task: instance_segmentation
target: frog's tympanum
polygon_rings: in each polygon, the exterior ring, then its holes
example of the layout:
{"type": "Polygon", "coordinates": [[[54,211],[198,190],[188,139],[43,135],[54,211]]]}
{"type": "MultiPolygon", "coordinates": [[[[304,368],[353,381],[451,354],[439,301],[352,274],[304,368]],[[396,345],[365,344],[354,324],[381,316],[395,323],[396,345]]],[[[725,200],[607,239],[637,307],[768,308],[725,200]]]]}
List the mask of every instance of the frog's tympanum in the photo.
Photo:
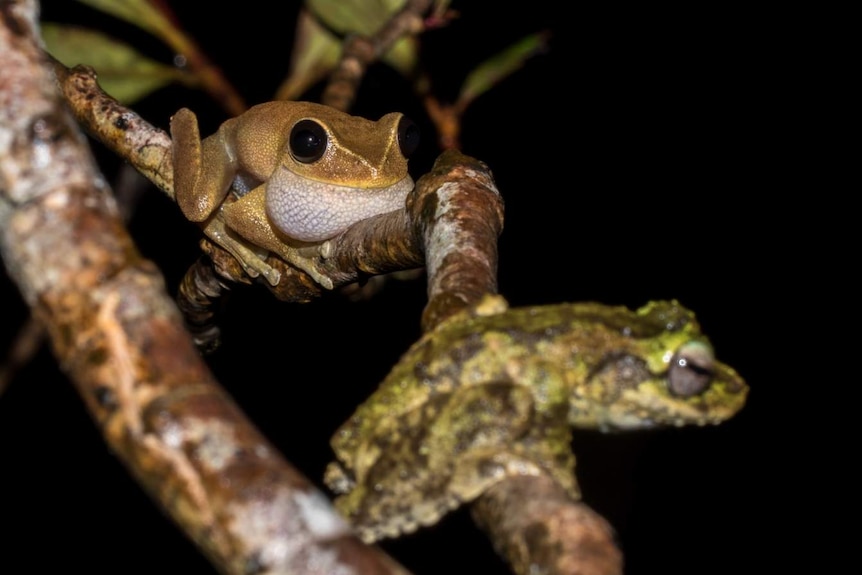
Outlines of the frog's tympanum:
{"type": "Polygon", "coordinates": [[[636,311],[591,303],[554,305],[506,310],[503,298],[489,296],[470,312],[450,318],[411,347],[373,395],[331,439],[338,461],[327,468],[326,483],[340,495],[335,503],[366,541],[392,537],[438,521],[447,511],[472,500],[507,475],[550,473],[574,497],[579,497],[571,448],[571,427],[606,430],[628,430],[669,426],[716,424],[734,415],[744,404],[748,387],[732,368],[717,361],[693,314],[675,302],[653,302],[636,311]]]}
{"type": "Polygon", "coordinates": [[[407,158],[418,146],[418,128],[400,113],[390,113],[375,122],[314,103],[279,101],[257,105],[238,117],[224,122],[215,134],[201,141],[196,116],[188,109],[180,109],[171,119],[175,197],[182,212],[190,221],[203,222],[206,235],[237,258],[252,278],[262,274],[273,286],[279,282],[281,275],[264,261],[269,251],[304,271],[327,288],[333,283],[316,270],[306,255],[309,247],[334,237],[362,219],[403,208],[406,195],[414,186],[407,170],[407,158]]]}

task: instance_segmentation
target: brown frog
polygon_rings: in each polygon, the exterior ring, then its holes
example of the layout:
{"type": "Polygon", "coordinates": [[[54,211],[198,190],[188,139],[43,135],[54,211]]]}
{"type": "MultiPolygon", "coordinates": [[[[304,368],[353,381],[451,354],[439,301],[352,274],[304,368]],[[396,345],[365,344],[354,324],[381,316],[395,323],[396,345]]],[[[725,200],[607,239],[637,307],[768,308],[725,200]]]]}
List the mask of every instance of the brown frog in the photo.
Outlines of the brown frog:
{"type": "Polygon", "coordinates": [[[275,101],[255,106],[239,116],[222,123],[217,132],[201,141],[196,116],[189,109],[180,109],[171,120],[175,196],[180,209],[189,220],[203,223],[205,235],[232,254],[251,277],[264,276],[271,285],[279,284],[280,273],[264,262],[269,251],[306,272],[327,289],[332,287],[332,281],[318,272],[311,261],[319,245],[363,219],[403,208],[406,195],[415,186],[407,170],[407,159],[418,146],[418,127],[400,113],[389,113],[376,122],[347,114],[327,106],[306,102],[275,101]]]}

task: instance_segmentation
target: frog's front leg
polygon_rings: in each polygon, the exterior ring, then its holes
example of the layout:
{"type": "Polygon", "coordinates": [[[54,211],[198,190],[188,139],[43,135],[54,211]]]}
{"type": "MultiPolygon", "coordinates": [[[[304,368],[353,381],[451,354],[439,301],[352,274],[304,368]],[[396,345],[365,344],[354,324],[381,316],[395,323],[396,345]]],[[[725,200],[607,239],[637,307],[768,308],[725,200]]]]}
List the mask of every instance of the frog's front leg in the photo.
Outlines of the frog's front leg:
{"type": "Polygon", "coordinates": [[[265,262],[267,255],[266,250],[254,249],[258,246],[249,245],[241,239],[235,237],[224,220],[221,213],[217,213],[203,228],[205,235],[218,245],[227,251],[237,260],[248,275],[255,278],[261,275],[267,280],[270,285],[275,286],[280,282],[281,276],[280,272],[265,262]]]}
{"type": "Polygon", "coordinates": [[[326,289],[333,289],[332,279],[320,273],[315,266],[313,260],[302,255],[298,249],[286,243],[285,239],[276,232],[266,214],[265,206],[266,200],[266,183],[255,188],[235,201],[223,205],[220,214],[228,228],[234,231],[253,245],[258,246],[274,253],[290,264],[305,272],[326,289]]]}

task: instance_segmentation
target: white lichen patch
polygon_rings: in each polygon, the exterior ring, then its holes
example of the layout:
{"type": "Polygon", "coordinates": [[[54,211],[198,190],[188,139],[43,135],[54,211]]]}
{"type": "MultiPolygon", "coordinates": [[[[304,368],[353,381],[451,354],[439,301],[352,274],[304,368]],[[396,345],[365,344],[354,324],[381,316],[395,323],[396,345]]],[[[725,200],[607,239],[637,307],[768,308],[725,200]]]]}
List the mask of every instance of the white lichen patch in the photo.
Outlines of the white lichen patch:
{"type": "Polygon", "coordinates": [[[356,571],[353,567],[340,561],[337,554],[333,551],[327,550],[314,554],[309,563],[309,573],[319,573],[329,575],[355,575],[356,571]]]}
{"type": "Polygon", "coordinates": [[[310,575],[352,575],[355,571],[348,565],[342,564],[332,551],[319,544],[350,533],[349,527],[330,505],[323,495],[313,490],[295,491],[284,488],[272,496],[242,503],[231,504],[227,510],[232,519],[231,530],[241,534],[247,546],[246,552],[255,555],[267,574],[295,573],[300,552],[305,566],[314,565],[313,570],[305,570],[310,575]]]}
{"type": "Polygon", "coordinates": [[[474,170],[468,168],[464,170],[464,175],[471,180],[474,180],[478,182],[484,187],[499,196],[499,192],[493,180],[489,176],[488,172],[474,170]]]}
{"type": "Polygon", "coordinates": [[[196,444],[195,456],[201,465],[211,472],[220,472],[231,463],[239,449],[233,427],[214,419],[189,419],[185,421],[184,438],[196,444]]]}
{"type": "Polygon", "coordinates": [[[458,228],[451,225],[440,226],[440,221],[452,208],[451,198],[461,190],[457,183],[447,183],[440,186],[437,191],[438,203],[437,209],[433,219],[438,222],[435,226],[435,231],[433,235],[431,244],[426,248],[426,266],[429,276],[433,277],[447,255],[460,247],[458,228]]]}
{"type": "Polygon", "coordinates": [[[296,500],[303,518],[311,532],[321,538],[334,538],[347,534],[350,530],[347,524],[338,514],[334,512],[328,500],[320,493],[315,490],[296,494],[296,500]]]}

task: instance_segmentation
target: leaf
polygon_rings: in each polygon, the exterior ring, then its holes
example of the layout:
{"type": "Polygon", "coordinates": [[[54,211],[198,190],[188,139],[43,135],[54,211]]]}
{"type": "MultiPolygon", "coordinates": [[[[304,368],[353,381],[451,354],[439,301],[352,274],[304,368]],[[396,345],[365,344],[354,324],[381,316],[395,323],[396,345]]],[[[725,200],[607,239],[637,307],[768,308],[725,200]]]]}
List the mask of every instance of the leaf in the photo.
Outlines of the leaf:
{"type": "Polygon", "coordinates": [[[147,0],[77,0],[80,2],[100,11],[104,12],[128,22],[161,38],[168,37],[175,33],[173,24],[156,8],[147,0]]]}
{"type": "Polygon", "coordinates": [[[341,44],[336,37],[326,30],[313,15],[303,8],[299,15],[297,26],[296,38],[293,49],[289,76],[278,89],[275,98],[279,100],[293,100],[297,99],[314,84],[322,79],[330,72],[337,62],[341,51],[341,44]]]}
{"type": "Polygon", "coordinates": [[[548,33],[541,32],[527,36],[479,65],[467,76],[462,87],[457,104],[462,109],[466,108],[473,100],[522,67],[527,59],[547,49],[548,33]]]}
{"type": "Polygon", "coordinates": [[[65,65],[70,67],[79,64],[85,64],[91,66],[97,71],[100,86],[115,98],[125,104],[129,104],[174,81],[188,81],[188,77],[182,72],[170,66],[148,59],[128,45],[98,32],[88,29],[65,25],[45,23],[42,27],[42,35],[48,51],[65,65]]]}
{"type": "Polygon", "coordinates": [[[415,37],[412,36],[403,38],[396,42],[388,52],[383,56],[382,60],[391,66],[405,76],[410,76],[415,69],[418,59],[418,43],[415,37]]]}
{"type": "Polygon", "coordinates": [[[306,0],[306,6],[331,29],[342,34],[349,32],[353,32],[365,35],[371,35],[377,32],[388,19],[405,5],[406,0],[306,0]]]}

